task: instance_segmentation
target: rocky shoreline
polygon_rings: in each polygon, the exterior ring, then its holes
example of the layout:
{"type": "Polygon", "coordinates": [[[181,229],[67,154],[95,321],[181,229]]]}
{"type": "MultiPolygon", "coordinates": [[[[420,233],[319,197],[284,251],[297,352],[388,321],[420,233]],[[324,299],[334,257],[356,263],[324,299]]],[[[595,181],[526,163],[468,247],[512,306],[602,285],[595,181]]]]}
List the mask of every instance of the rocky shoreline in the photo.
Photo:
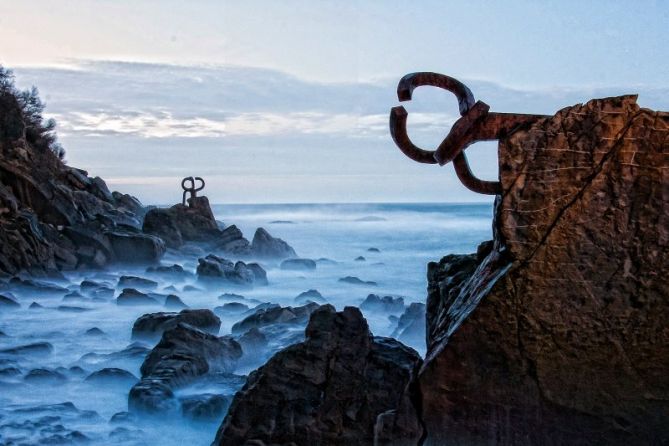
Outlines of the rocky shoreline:
{"type": "MultiPolygon", "coordinates": [[[[179,292],[223,287],[241,291],[268,285],[267,263],[297,275],[317,268],[318,261],[300,258],[289,244],[259,227],[250,242],[236,226],[216,222],[206,197],[192,197],[186,205],[147,209],[134,197],[110,191],[102,179],[65,165],[53,151],[39,149],[20,132],[0,138],[0,307],[3,311],[22,306],[11,291],[37,299],[29,306],[39,312],[50,298],[62,299],[55,309],[66,314],[90,311],[93,304],[104,303],[143,311],[132,326],[132,343],[123,350],[82,356],[77,366],[59,369],[35,368],[23,374],[23,362],[54,353],[50,342],[39,341],[0,350],[2,385],[18,380],[56,384],[87,373],[83,367],[94,363],[97,368],[83,382],[128,386],[128,411],[114,414],[109,423],[119,424],[116,436],[130,435],[130,421],[147,415],[220,424],[214,445],[331,445],[626,444],[666,444],[669,440],[669,332],[665,324],[669,314],[669,191],[668,187],[669,114],[639,108],[633,96],[595,100],[567,108],[499,141],[501,193],[495,204],[494,238],[469,255],[450,255],[428,266],[428,301],[407,306],[401,297],[370,294],[358,307],[389,316],[395,327],[391,338],[373,336],[359,308],[346,307],[339,312],[313,288],[297,296],[293,306],[254,301],[236,293],[223,293],[216,309],[189,309],[175,292],[178,281],[197,278],[197,286],[187,283],[179,292]],[[67,271],[98,271],[74,288],[36,279],[59,279],[67,271]],[[128,264],[148,269],[142,275],[105,275],[100,268],[128,264]],[[193,269],[158,263],[165,254],[198,261],[193,269]],[[141,364],[139,376],[112,365],[118,359],[141,364]],[[427,344],[425,359],[403,343],[419,340],[427,344]],[[223,315],[236,316],[227,335],[219,336],[223,315]],[[255,370],[246,377],[235,374],[241,365],[255,370]],[[172,281],[163,290],[152,277],[172,281]],[[182,311],[143,312],[150,307],[182,311]]],[[[75,430],[40,437],[40,441],[85,442],[85,435],[75,430]]],[[[45,414],[66,413],[75,418],[93,417],[69,406],[40,408],[45,414]]],[[[45,417],[24,428],[33,432],[54,429],[60,419],[45,417]]],[[[377,283],[349,276],[340,279],[341,284],[373,288],[377,283]]],[[[86,336],[105,336],[95,326],[86,336]]]]}

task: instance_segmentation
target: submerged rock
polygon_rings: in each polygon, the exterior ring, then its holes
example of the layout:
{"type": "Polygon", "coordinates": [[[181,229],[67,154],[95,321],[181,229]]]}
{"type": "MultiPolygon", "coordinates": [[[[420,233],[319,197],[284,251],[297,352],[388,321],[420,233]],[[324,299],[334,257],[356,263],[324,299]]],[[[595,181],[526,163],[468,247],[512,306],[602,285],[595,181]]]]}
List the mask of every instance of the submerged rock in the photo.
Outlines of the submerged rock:
{"type": "Polygon", "coordinates": [[[174,328],[180,323],[184,323],[209,333],[216,335],[220,329],[221,321],[211,310],[205,309],[185,309],[177,313],[171,313],[165,312],[144,314],[135,321],[132,330],[132,339],[138,338],[151,340],[160,338],[164,331],[174,328]]]}
{"type": "Polygon", "coordinates": [[[15,297],[9,293],[4,293],[6,294],[0,294],[0,309],[8,309],[13,308],[15,309],[20,308],[20,304],[16,301],[15,297]]]}
{"type": "Polygon", "coordinates": [[[311,259],[297,258],[289,259],[283,261],[280,266],[281,270],[287,270],[306,271],[315,270],[317,265],[315,261],[311,259]]]}
{"type": "Polygon", "coordinates": [[[241,334],[252,328],[261,328],[269,325],[278,324],[303,324],[307,322],[312,312],[320,306],[312,302],[306,305],[298,307],[282,307],[277,305],[273,305],[268,308],[262,308],[258,309],[252,314],[241,321],[234,324],[231,330],[233,334],[241,334]]]}
{"type": "Polygon", "coordinates": [[[302,304],[307,304],[311,302],[322,304],[326,303],[326,300],[319,291],[314,289],[311,289],[301,293],[294,298],[295,302],[302,304]]]}
{"type": "Polygon", "coordinates": [[[188,308],[188,306],[183,302],[179,296],[172,294],[171,294],[166,297],[165,301],[164,306],[169,309],[181,309],[188,308]]]}
{"type": "Polygon", "coordinates": [[[52,345],[47,342],[37,342],[29,344],[13,347],[0,350],[0,354],[15,355],[31,355],[42,356],[51,354],[54,350],[52,345]]]}
{"type": "Polygon", "coordinates": [[[416,346],[424,346],[426,338],[426,306],[422,303],[411,303],[399,319],[397,327],[391,335],[393,337],[405,343],[416,346]]]}
{"type": "Polygon", "coordinates": [[[223,282],[227,284],[242,287],[251,287],[255,283],[262,285],[267,285],[266,272],[257,264],[247,264],[241,261],[234,263],[230,261],[212,254],[209,255],[198,260],[199,264],[197,268],[197,273],[199,278],[207,280],[215,280],[223,282]]]}
{"type": "Polygon", "coordinates": [[[144,293],[138,291],[132,288],[124,288],[121,294],[117,297],[116,301],[117,305],[127,306],[144,305],[160,305],[160,303],[155,299],[144,293]]]}
{"type": "MultiPolygon", "coordinates": [[[[391,339],[372,337],[365,320],[357,308],[348,307],[337,313],[332,306],[325,305],[313,313],[306,330],[306,340],[283,350],[250,375],[246,384],[235,396],[228,413],[217,433],[214,444],[220,446],[249,444],[350,445],[390,444],[383,441],[391,422],[377,427],[379,415],[388,414],[401,408],[408,410],[413,407],[410,402],[404,401],[403,391],[410,383],[422,362],[416,352],[391,339]]],[[[393,426],[395,437],[417,438],[418,425],[403,425],[401,431],[393,426]]]]}
{"type": "Polygon", "coordinates": [[[360,308],[361,310],[370,311],[380,311],[390,313],[398,313],[404,311],[405,306],[403,297],[389,296],[385,296],[381,297],[375,294],[369,294],[365,300],[361,303],[360,308]]]}
{"type": "Polygon", "coordinates": [[[241,346],[231,338],[224,337],[220,338],[180,322],[177,326],[164,332],[160,341],[148,355],[141,366],[142,379],[130,390],[128,403],[130,412],[166,413],[175,412],[179,406],[173,391],[208,373],[217,372],[231,373],[242,354],[241,346]]]}
{"type": "Polygon", "coordinates": [[[133,276],[121,276],[118,281],[117,288],[131,288],[150,289],[154,289],[158,286],[157,282],[149,279],[133,276]]]}
{"type": "Polygon", "coordinates": [[[105,368],[92,373],[86,377],[84,381],[89,383],[107,385],[128,385],[136,382],[139,380],[133,374],[125,370],[117,368],[105,368]]]}
{"type": "Polygon", "coordinates": [[[293,248],[289,246],[286,242],[279,238],[272,237],[264,228],[258,228],[255,233],[251,245],[251,254],[256,257],[261,258],[283,259],[288,258],[297,257],[297,255],[293,248]]]}
{"type": "Polygon", "coordinates": [[[181,412],[184,417],[195,421],[206,422],[218,422],[222,419],[230,404],[232,398],[228,396],[215,394],[203,394],[199,395],[190,395],[180,399],[181,407],[181,412]]]}
{"type": "Polygon", "coordinates": [[[371,286],[375,286],[379,285],[375,282],[371,281],[364,281],[357,277],[353,276],[347,276],[342,278],[338,279],[339,282],[344,283],[355,285],[371,286]]]}

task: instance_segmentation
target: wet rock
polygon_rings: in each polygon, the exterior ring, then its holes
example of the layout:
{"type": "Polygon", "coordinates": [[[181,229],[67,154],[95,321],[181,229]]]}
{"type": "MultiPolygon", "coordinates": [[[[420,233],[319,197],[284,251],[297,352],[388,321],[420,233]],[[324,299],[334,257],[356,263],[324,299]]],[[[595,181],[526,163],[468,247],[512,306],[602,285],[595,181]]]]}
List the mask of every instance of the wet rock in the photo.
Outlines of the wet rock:
{"type": "Polygon", "coordinates": [[[166,247],[162,239],[153,235],[123,231],[118,231],[107,232],[106,234],[109,239],[114,256],[115,261],[127,263],[153,263],[158,261],[165,253],[166,247]]]}
{"type": "Polygon", "coordinates": [[[68,289],[51,283],[28,279],[22,279],[18,277],[12,277],[9,282],[10,286],[20,292],[26,293],[30,293],[34,295],[43,295],[52,296],[56,295],[61,296],[69,292],[68,289]]]}
{"type": "Polygon", "coordinates": [[[219,300],[224,301],[232,302],[243,301],[245,300],[245,297],[241,295],[232,293],[225,293],[217,297],[219,300]]]}
{"type": "Polygon", "coordinates": [[[103,336],[106,334],[102,330],[96,327],[94,327],[87,330],[86,329],[85,335],[90,336],[103,336]]]}
{"type": "Polygon", "coordinates": [[[184,241],[180,231],[177,225],[175,213],[170,209],[162,209],[156,208],[148,211],[144,219],[142,229],[146,233],[156,235],[162,239],[167,247],[172,248],[178,248],[183,245],[184,241]]]}
{"type": "Polygon", "coordinates": [[[366,250],[369,252],[376,253],[380,253],[380,250],[379,249],[374,247],[371,247],[366,250]]]}
{"type": "Polygon", "coordinates": [[[50,343],[46,342],[38,342],[4,349],[0,350],[0,354],[15,355],[25,355],[44,356],[49,355],[54,351],[53,347],[50,343]]]}
{"type": "Polygon", "coordinates": [[[72,291],[64,296],[62,300],[65,301],[78,301],[87,300],[87,298],[85,297],[77,291],[72,291]]]}
{"type": "Polygon", "coordinates": [[[407,344],[417,346],[421,346],[425,345],[426,333],[426,306],[422,303],[411,303],[399,319],[397,327],[391,335],[401,341],[407,344]]]}
{"type": "Polygon", "coordinates": [[[253,273],[254,279],[254,284],[257,285],[264,286],[268,285],[267,272],[257,263],[252,262],[247,264],[246,263],[246,267],[253,273]]]}
{"type": "Polygon", "coordinates": [[[17,302],[15,297],[9,293],[4,293],[6,294],[0,294],[0,310],[7,309],[16,309],[20,308],[20,304],[17,302]]]}
{"type": "Polygon", "coordinates": [[[354,261],[362,262],[366,261],[366,258],[363,256],[359,256],[355,258],[354,261]]]}
{"type": "Polygon", "coordinates": [[[127,288],[150,289],[154,289],[158,286],[157,282],[149,279],[133,276],[121,276],[118,281],[117,288],[127,288]]]}
{"type": "Polygon", "coordinates": [[[22,373],[20,369],[16,367],[3,367],[5,368],[0,368],[0,378],[14,378],[20,376],[22,373]]]}
{"type": "Polygon", "coordinates": [[[78,306],[60,305],[56,308],[59,311],[65,312],[78,313],[89,311],[92,309],[90,308],[82,307],[78,306]]]}
{"type": "Polygon", "coordinates": [[[404,311],[404,301],[403,297],[385,296],[381,297],[375,294],[369,294],[365,300],[361,303],[360,308],[365,311],[378,311],[390,313],[398,313],[404,311]]]}
{"type": "Polygon", "coordinates": [[[61,384],[67,380],[66,376],[59,372],[47,369],[40,368],[29,371],[24,377],[24,381],[33,383],[53,385],[61,384]]]}
{"type": "Polygon", "coordinates": [[[236,302],[230,302],[220,306],[216,307],[214,310],[215,312],[223,314],[238,314],[243,313],[249,310],[248,306],[244,304],[236,302]]]}
{"type": "Polygon", "coordinates": [[[133,424],[137,422],[138,418],[135,414],[130,413],[126,411],[118,412],[113,415],[112,416],[109,421],[110,424],[122,424],[126,423],[133,424]]]}
{"type": "Polygon", "coordinates": [[[103,284],[95,281],[89,280],[83,280],[80,284],[80,290],[83,291],[91,291],[100,287],[104,286],[103,284]]]}
{"type": "Polygon", "coordinates": [[[148,267],[146,271],[147,273],[151,273],[167,275],[173,276],[186,275],[187,273],[182,266],[177,264],[167,266],[163,265],[155,266],[148,267]]]}
{"type": "Polygon", "coordinates": [[[32,302],[29,306],[28,308],[31,309],[43,309],[44,307],[40,304],[36,302],[32,302]]]}
{"type": "Polygon", "coordinates": [[[296,258],[291,258],[283,261],[279,267],[283,270],[307,271],[316,270],[316,262],[310,259],[296,258]]]}
{"type": "Polygon", "coordinates": [[[261,332],[256,326],[247,331],[237,339],[242,348],[243,354],[246,357],[250,357],[254,358],[263,357],[266,352],[269,345],[269,341],[266,335],[261,332]]]}
{"type": "Polygon", "coordinates": [[[312,312],[320,306],[313,302],[306,305],[298,307],[282,307],[277,305],[266,308],[261,308],[241,321],[234,324],[231,330],[233,334],[241,334],[252,328],[259,328],[275,324],[303,324],[307,322],[312,312]]]}
{"type": "Polygon", "coordinates": [[[310,302],[313,302],[318,304],[322,304],[326,303],[326,300],[319,291],[314,289],[311,289],[301,293],[294,298],[295,302],[302,304],[306,304],[310,302]]]}
{"type": "Polygon", "coordinates": [[[638,108],[635,95],[597,100],[564,109],[500,141],[500,177],[503,194],[497,198],[493,231],[495,235],[494,248],[483,247],[473,261],[451,256],[429,266],[428,305],[428,352],[418,383],[422,400],[422,418],[427,431],[425,444],[578,444],[589,445],[662,444],[669,436],[669,389],[666,372],[669,368],[669,299],[668,261],[669,257],[669,222],[667,185],[669,113],[638,108]]]}
{"type": "Polygon", "coordinates": [[[186,309],[176,313],[171,313],[165,312],[144,314],[135,321],[132,330],[132,339],[139,338],[152,340],[160,338],[164,331],[175,328],[180,323],[185,323],[189,325],[215,335],[219,332],[221,321],[211,310],[205,309],[186,309]]]}
{"type": "Polygon", "coordinates": [[[224,395],[210,394],[204,394],[200,395],[190,395],[180,399],[181,407],[181,412],[184,417],[195,421],[208,422],[217,422],[221,420],[229,406],[232,398],[224,395]]]}
{"type": "Polygon", "coordinates": [[[371,281],[364,281],[357,277],[353,276],[347,276],[342,278],[338,279],[338,282],[350,284],[355,285],[371,286],[375,286],[379,285],[375,282],[371,281]]]}
{"type": "Polygon", "coordinates": [[[251,287],[256,280],[256,275],[260,273],[258,269],[263,270],[259,266],[250,268],[243,262],[239,261],[235,263],[212,254],[209,254],[207,257],[198,259],[199,264],[197,268],[197,274],[200,279],[221,281],[231,285],[243,287],[251,287]]]}
{"type": "Polygon", "coordinates": [[[242,354],[241,348],[237,342],[230,338],[220,338],[180,322],[175,328],[165,331],[160,341],[146,358],[141,367],[142,379],[129,392],[129,408],[131,412],[166,413],[175,412],[179,406],[173,391],[210,372],[232,372],[242,354]]]}
{"type": "Polygon", "coordinates": [[[171,294],[166,297],[164,306],[169,309],[181,309],[188,308],[188,306],[183,302],[179,296],[172,294],[171,294]]]}
{"type": "Polygon", "coordinates": [[[316,260],[317,264],[330,265],[337,265],[338,263],[338,262],[331,259],[325,258],[320,258],[316,260]]]}
{"type": "Polygon", "coordinates": [[[92,384],[109,385],[128,385],[136,383],[139,380],[133,374],[125,370],[117,368],[105,368],[92,373],[86,377],[84,381],[92,384]]]}
{"type": "Polygon", "coordinates": [[[127,306],[144,305],[160,305],[160,303],[155,299],[144,293],[138,291],[132,288],[125,288],[116,300],[117,305],[127,306]]]}
{"type": "Polygon", "coordinates": [[[243,255],[248,255],[250,252],[250,242],[244,237],[242,232],[235,225],[231,225],[222,231],[218,237],[215,246],[215,248],[230,254],[243,255]]]}
{"type": "Polygon", "coordinates": [[[293,248],[289,246],[286,242],[279,238],[272,237],[264,228],[258,228],[255,233],[251,245],[251,252],[253,256],[260,258],[282,259],[296,257],[297,255],[293,248]]]}
{"type": "Polygon", "coordinates": [[[184,242],[191,241],[205,242],[214,240],[220,236],[221,232],[211,210],[207,197],[201,196],[192,201],[189,199],[190,207],[178,203],[170,208],[155,208],[148,211],[143,222],[143,231],[149,234],[153,234],[164,240],[168,247],[179,248],[184,242]]]}
{"type": "Polygon", "coordinates": [[[250,375],[246,384],[236,395],[214,441],[214,445],[269,444],[308,444],[348,445],[391,444],[386,442],[375,443],[375,435],[383,438],[391,429],[396,438],[419,438],[419,426],[417,422],[403,425],[401,430],[394,425],[390,429],[385,423],[377,434],[375,430],[379,416],[403,408],[407,411],[413,407],[403,396],[403,390],[408,387],[421,365],[421,360],[416,352],[391,339],[372,337],[365,320],[357,308],[348,307],[338,314],[332,306],[325,305],[313,313],[306,330],[306,340],[283,350],[250,375]]]}

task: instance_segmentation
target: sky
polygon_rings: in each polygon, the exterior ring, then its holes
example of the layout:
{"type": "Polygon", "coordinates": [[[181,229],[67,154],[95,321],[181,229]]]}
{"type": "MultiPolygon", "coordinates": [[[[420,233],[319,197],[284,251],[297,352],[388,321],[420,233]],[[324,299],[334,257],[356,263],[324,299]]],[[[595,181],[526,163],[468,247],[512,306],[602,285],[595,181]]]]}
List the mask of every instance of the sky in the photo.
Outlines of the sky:
{"type": "MultiPolygon", "coordinates": [[[[168,204],[180,200],[180,178],[192,175],[206,178],[205,194],[216,203],[478,201],[491,199],[465,190],[450,167],[424,166],[405,158],[394,145],[388,133],[388,112],[397,102],[395,87],[404,73],[434,70],[463,80],[493,111],[551,114],[564,107],[597,97],[638,93],[641,106],[669,110],[669,2],[655,1],[379,1],[174,1],[74,0],[68,1],[0,0],[0,64],[14,70],[19,87],[37,86],[47,104],[47,114],[57,119],[59,139],[67,151],[67,163],[105,178],[111,188],[136,195],[145,203],[168,204]]],[[[410,136],[422,147],[434,149],[457,117],[457,104],[449,93],[422,87],[408,106],[410,136]]],[[[497,178],[496,143],[480,143],[466,150],[475,173],[484,179],[497,178]]]]}

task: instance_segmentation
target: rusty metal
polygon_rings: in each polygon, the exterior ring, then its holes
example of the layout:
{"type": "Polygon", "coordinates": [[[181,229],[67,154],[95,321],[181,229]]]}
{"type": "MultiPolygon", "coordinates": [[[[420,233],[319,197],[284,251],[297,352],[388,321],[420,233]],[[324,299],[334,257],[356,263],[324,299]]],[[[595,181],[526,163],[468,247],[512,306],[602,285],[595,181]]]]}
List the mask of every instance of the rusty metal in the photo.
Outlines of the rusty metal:
{"type": "Polygon", "coordinates": [[[205,186],[205,181],[200,177],[191,177],[193,176],[183,178],[181,184],[183,190],[182,205],[186,205],[187,201],[186,196],[187,193],[190,193],[189,206],[195,201],[193,199],[197,197],[197,192],[203,190],[205,186]],[[195,182],[197,181],[201,182],[201,185],[199,187],[195,187],[195,182]],[[185,186],[187,182],[190,182],[190,187],[185,186]]]}
{"type": "Polygon", "coordinates": [[[481,180],[473,174],[464,153],[465,149],[476,142],[503,139],[521,127],[526,126],[546,116],[540,115],[501,113],[489,112],[490,107],[482,101],[475,101],[473,94],[468,87],[456,79],[438,73],[420,72],[406,75],[399,81],[397,89],[398,99],[403,102],[411,100],[414,89],[420,86],[431,86],[447,90],[457,97],[461,117],[454,123],[449,133],[434,151],[422,149],[413,144],[408,136],[406,126],[408,114],[403,106],[392,107],[390,114],[390,133],[395,143],[406,156],[420,163],[444,165],[449,162],[453,162],[456,173],[461,182],[469,189],[479,193],[493,195],[501,193],[501,186],[499,182],[481,180]]]}

